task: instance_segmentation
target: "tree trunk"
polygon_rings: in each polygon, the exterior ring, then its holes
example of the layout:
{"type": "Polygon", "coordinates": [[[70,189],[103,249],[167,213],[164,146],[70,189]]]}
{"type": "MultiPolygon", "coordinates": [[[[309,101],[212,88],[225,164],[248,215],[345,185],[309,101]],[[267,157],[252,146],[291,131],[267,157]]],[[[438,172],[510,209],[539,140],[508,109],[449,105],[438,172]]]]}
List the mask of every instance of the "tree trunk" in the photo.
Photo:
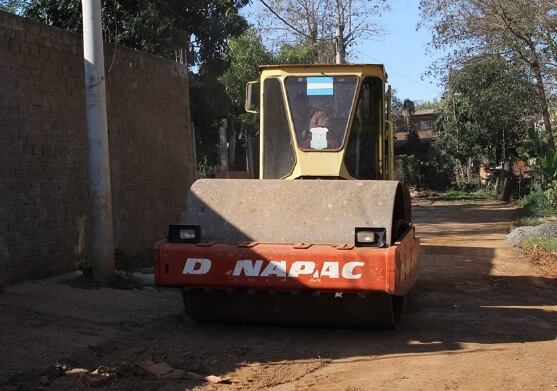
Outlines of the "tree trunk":
{"type": "Polygon", "coordinates": [[[228,149],[227,142],[226,127],[222,125],[219,129],[219,146],[220,166],[221,172],[228,172],[228,149]]]}
{"type": "Polygon", "coordinates": [[[314,24],[310,24],[309,38],[311,47],[310,50],[311,56],[314,63],[318,63],[319,61],[319,55],[317,43],[318,43],[318,37],[317,26],[314,24]]]}
{"type": "Polygon", "coordinates": [[[236,132],[235,119],[234,115],[229,115],[228,120],[228,147],[229,145],[228,152],[228,164],[229,170],[234,171],[236,168],[235,159],[236,161],[236,144],[237,136],[236,132]]]}
{"type": "Polygon", "coordinates": [[[549,144],[552,149],[555,149],[555,144],[554,137],[552,132],[552,128],[550,116],[548,106],[547,98],[540,66],[539,62],[536,55],[534,53],[534,61],[532,65],[532,69],[534,73],[536,81],[536,88],[540,102],[540,107],[546,133],[548,134],[548,138],[549,144]]]}

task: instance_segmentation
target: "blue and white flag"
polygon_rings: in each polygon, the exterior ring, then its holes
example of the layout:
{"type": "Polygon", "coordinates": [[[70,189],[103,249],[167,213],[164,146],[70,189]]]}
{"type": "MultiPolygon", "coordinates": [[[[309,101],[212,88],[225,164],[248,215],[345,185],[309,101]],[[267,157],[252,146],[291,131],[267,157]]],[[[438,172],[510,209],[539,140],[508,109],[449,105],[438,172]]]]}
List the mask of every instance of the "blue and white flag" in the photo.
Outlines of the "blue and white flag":
{"type": "Polygon", "coordinates": [[[333,83],[333,77],[307,77],[307,96],[329,96],[334,94],[333,83]]]}

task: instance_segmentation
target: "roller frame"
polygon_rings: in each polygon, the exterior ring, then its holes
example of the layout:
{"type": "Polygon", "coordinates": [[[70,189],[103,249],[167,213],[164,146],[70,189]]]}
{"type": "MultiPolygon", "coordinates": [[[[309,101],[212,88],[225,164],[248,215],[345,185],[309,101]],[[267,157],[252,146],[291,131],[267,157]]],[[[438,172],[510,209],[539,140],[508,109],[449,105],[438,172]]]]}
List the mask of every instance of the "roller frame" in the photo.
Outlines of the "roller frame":
{"type": "Polygon", "coordinates": [[[308,290],[366,292],[383,292],[395,295],[405,295],[416,280],[419,243],[419,239],[414,236],[414,227],[410,227],[399,241],[387,248],[357,247],[346,245],[260,243],[256,242],[238,243],[215,242],[192,244],[170,243],[165,240],[158,242],[155,251],[155,275],[158,286],[217,288],[239,288],[277,290],[308,290]],[[282,265],[287,265],[283,277],[282,265]],[[210,270],[203,270],[210,262],[210,270]],[[271,261],[275,261],[274,265],[270,265],[271,261]]]}

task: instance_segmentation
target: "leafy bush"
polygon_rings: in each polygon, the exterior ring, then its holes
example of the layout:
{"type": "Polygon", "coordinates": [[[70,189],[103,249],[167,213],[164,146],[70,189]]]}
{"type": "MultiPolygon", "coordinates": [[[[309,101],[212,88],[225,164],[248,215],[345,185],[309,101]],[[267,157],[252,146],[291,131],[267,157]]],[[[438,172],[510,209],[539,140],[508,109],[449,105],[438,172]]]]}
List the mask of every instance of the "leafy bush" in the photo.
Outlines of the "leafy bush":
{"type": "Polygon", "coordinates": [[[418,187],[433,190],[445,190],[451,185],[452,168],[450,165],[438,160],[433,160],[429,161],[420,159],[413,155],[402,154],[395,157],[395,178],[400,181],[408,185],[414,185],[418,187]]]}
{"type": "Polygon", "coordinates": [[[494,189],[490,186],[478,186],[475,190],[465,189],[459,189],[457,188],[449,190],[441,195],[441,198],[445,200],[479,200],[492,199],[494,194],[494,189]]]}
{"type": "Polygon", "coordinates": [[[214,177],[216,173],[220,170],[220,165],[218,164],[213,165],[208,161],[207,156],[203,156],[197,165],[197,173],[199,178],[209,178],[214,177]]]}
{"type": "Polygon", "coordinates": [[[474,194],[479,199],[490,199],[494,198],[494,189],[492,186],[488,185],[483,185],[478,188],[474,194]]]}
{"type": "Polygon", "coordinates": [[[530,216],[549,216],[557,214],[557,209],[552,203],[545,192],[543,190],[541,184],[535,183],[532,187],[531,193],[527,195],[522,199],[523,210],[523,214],[530,216]]]}
{"type": "Polygon", "coordinates": [[[545,191],[544,194],[548,201],[551,205],[553,208],[557,208],[557,180],[552,180],[549,185],[545,191]]]}
{"type": "Polygon", "coordinates": [[[557,152],[555,148],[550,146],[548,135],[534,130],[530,130],[528,139],[524,144],[521,151],[523,157],[527,159],[528,164],[531,168],[533,174],[540,180],[533,187],[531,193],[523,198],[523,213],[530,216],[551,216],[557,214],[557,152]]]}
{"type": "Polygon", "coordinates": [[[535,250],[542,249],[548,251],[557,251],[557,238],[553,237],[539,237],[535,238],[531,238],[526,241],[526,246],[535,250]]]}
{"type": "Polygon", "coordinates": [[[441,190],[448,188],[450,186],[452,173],[452,167],[448,164],[444,162],[436,160],[431,161],[422,161],[420,165],[421,181],[421,186],[428,189],[441,190]]]}
{"type": "Polygon", "coordinates": [[[522,147],[521,151],[522,155],[527,161],[529,165],[537,175],[541,176],[544,183],[546,183],[557,180],[557,151],[553,148],[550,145],[547,134],[541,134],[534,130],[530,130],[528,136],[527,140],[522,147]]]}

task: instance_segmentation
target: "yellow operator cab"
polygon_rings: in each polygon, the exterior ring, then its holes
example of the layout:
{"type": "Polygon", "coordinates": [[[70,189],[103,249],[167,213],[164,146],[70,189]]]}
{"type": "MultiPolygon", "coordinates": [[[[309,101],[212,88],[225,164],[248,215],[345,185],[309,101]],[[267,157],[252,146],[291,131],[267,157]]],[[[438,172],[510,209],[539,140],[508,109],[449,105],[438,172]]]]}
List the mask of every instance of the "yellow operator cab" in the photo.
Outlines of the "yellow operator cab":
{"type": "Polygon", "coordinates": [[[256,112],[252,99],[252,87],[260,82],[260,179],[296,179],[325,178],[360,179],[368,180],[393,179],[394,164],[393,129],[390,119],[390,88],[386,91],[387,75],[383,65],[373,64],[352,65],[346,64],[324,65],[266,65],[260,67],[260,80],[248,83],[246,90],[246,111],[256,112]]]}

